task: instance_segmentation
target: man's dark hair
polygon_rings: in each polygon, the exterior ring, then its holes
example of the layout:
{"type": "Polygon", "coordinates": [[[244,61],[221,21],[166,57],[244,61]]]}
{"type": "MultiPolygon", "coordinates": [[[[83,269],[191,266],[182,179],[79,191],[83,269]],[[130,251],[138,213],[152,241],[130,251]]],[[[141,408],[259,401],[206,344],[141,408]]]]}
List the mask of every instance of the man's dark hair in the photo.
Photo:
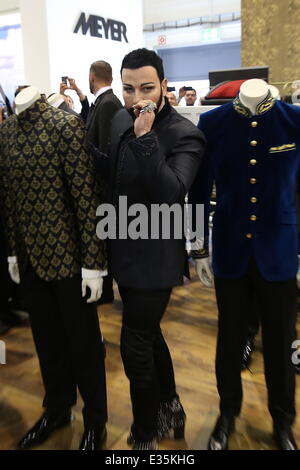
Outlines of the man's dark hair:
{"type": "Polygon", "coordinates": [[[144,48],[140,49],[137,49],[129,53],[124,57],[121,68],[121,76],[123,68],[130,69],[135,69],[140,68],[146,66],[151,66],[155,68],[160,81],[161,82],[165,79],[162,59],[153,51],[144,48]]]}
{"type": "Polygon", "coordinates": [[[103,81],[107,83],[111,83],[113,78],[112,75],[112,69],[109,63],[108,63],[104,61],[95,61],[91,66],[89,71],[93,72],[98,80],[103,81]]]}
{"type": "Polygon", "coordinates": [[[195,89],[191,87],[189,90],[186,91],[191,91],[195,92],[196,96],[197,94],[197,93],[195,89]]]}

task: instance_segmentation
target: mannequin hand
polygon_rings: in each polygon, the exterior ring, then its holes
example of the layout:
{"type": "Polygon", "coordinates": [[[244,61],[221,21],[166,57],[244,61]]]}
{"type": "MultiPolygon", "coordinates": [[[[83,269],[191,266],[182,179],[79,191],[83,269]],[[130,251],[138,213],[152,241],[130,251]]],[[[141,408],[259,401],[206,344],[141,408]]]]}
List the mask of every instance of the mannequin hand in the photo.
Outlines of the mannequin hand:
{"type": "Polygon", "coordinates": [[[86,289],[88,286],[91,291],[91,295],[89,299],[88,298],[87,303],[92,303],[97,302],[100,298],[102,294],[103,284],[103,278],[98,278],[94,279],[83,279],[82,282],[82,297],[86,297],[86,289]]]}
{"type": "Polygon", "coordinates": [[[20,278],[18,265],[16,257],[9,257],[8,260],[8,270],[11,278],[13,282],[17,283],[15,284],[20,284],[20,278]]]}
{"type": "Polygon", "coordinates": [[[297,277],[296,275],[298,289],[300,289],[300,255],[298,255],[298,268],[297,277]]]}
{"type": "Polygon", "coordinates": [[[103,271],[91,270],[82,268],[82,297],[86,297],[86,290],[88,286],[91,292],[91,295],[89,299],[87,299],[87,303],[93,303],[98,301],[102,294],[103,284],[103,275],[107,275],[107,271],[103,271]]]}
{"type": "Polygon", "coordinates": [[[202,284],[206,286],[207,287],[213,287],[213,274],[209,265],[209,258],[204,258],[200,259],[196,259],[196,270],[200,280],[202,284]]]}

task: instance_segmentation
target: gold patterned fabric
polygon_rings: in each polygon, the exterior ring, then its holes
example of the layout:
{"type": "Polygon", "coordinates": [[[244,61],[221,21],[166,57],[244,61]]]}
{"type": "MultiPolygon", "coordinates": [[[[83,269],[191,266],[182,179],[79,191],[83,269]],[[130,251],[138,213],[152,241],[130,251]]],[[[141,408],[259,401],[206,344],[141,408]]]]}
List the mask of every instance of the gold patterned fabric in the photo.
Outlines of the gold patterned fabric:
{"type": "Polygon", "coordinates": [[[0,128],[0,178],[9,245],[9,255],[17,255],[20,271],[24,272],[28,259],[40,278],[48,281],[71,277],[83,267],[87,269],[106,269],[106,246],[96,235],[96,212],[98,205],[102,202],[101,191],[97,191],[92,161],[85,144],[86,132],[83,124],[80,119],[50,106],[41,99],[37,101],[29,108],[18,116],[10,117],[0,128]]]}
{"type": "MultiPolygon", "coordinates": [[[[272,109],[276,102],[276,100],[272,95],[270,91],[266,97],[262,102],[258,104],[256,108],[255,115],[261,115],[267,112],[271,109],[272,109]]],[[[243,104],[238,96],[234,101],[233,104],[235,110],[240,114],[245,117],[253,117],[253,115],[250,109],[248,108],[243,104]]]]}
{"type": "Polygon", "coordinates": [[[268,65],[270,71],[269,82],[277,85],[280,90],[280,95],[285,95],[296,90],[294,89],[285,89],[276,83],[280,82],[300,80],[300,0],[241,0],[242,27],[242,36],[241,53],[242,67],[259,66],[268,65]]]}

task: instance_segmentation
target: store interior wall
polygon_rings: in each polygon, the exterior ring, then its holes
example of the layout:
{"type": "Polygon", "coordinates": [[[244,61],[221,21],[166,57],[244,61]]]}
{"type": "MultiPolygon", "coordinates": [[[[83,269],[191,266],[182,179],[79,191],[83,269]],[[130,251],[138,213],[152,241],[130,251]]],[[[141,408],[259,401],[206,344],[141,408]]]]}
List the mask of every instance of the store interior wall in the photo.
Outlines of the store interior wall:
{"type": "MultiPolygon", "coordinates": [[[[72,13],[75,4],[85,10],[89,10],[89,1],[75,0],[49,0],[46,23],[32,24],[28,4],[35,1],[39,3],[39,9],[45,0],[1,0],[0,11],[1,22],[1,10],[18,9],[23,1],[23,10],[26,3],[29,17],[27,23],[25,63],[30,65],[30,72],[24,72],[24,82],[32,83],[31,76],[36,77],[47,69],[48,84],[44,81],[46,92],[58,91],[59,82],[62,75],[67,75],[76,78],[84,92],[88,93],[88,69],[91,62],[100,58],[112,63],[115,78],[113,86],[117,93],[121,97],[121,84],[119,74],[120,56],[120,44],[114,44],[109,50],[99,46],[103,44],[96,38],[71,34],[67,35],[60,33],[74,28],[74,17],[71,24],[72,13]],[[47,34],[37,44],[32,29],[37,28],[48,30],[47,34]],[[41,50],[45,50],[44,54],[35,51],[37,46],[41,50]]],[[[144,38],[140,37],[128,50],[143,46],[156,50],[166,61],[166,73],[171,83],[176,83],[177,88],[183,83],[195,87],[201,97],[208,89],[208,69],[222,68],[218,65],[220,56],[217,51],[222,50],[222,66],[230,68],[239,66],[239,52],[236,47],[233,55],[221,48],[223,43],[236,43],[240,41],[241,33],[241,21],[234,21],[215,25],[207,24],[165,32],[167,44],[159,45],[160,32],[154,32],[144,31],[144,38]],[[189,60],[195,50],[193,46],[200,46],[199,53],[202,60],[189,60]],[[206,63],[215,57],[212,55],[213,48],[216,52],[215,59],[209,68],[206,63]],[[182,69],[191,72],[191,64],[195,65],[193,73],[182,75],[182,69]],[[211,37],[205,38],[204,34],[209,26],[211,37]],[[173,53],[173,68],[170,67],[170,57],[173,53]],[[183,64],[187,62],[190,66],[186,68],[183,64]],[[184,51],[179,51],[179,47],[184,47],[184,51]]],[[[157,19],[167,21],[175,17],[178,21],[182,18],[208,15],[208,21],[215,15],[232,14],[239,11],[240,1],[215,0],[207,1],[188,1],[183,5],[166,0],[162,0],[155,5],[155,0],[140,0],[141,5],[136,15],[132,15],[133,7],[129,10],[135,30],[138,30],[138,16],[144,14],[144,24],[157,19]]],[[[90,9],[97,13],[101,10],[101,16],[105,16],[105,9],[120,12],[120,1],[115,2],[119,8],[112,8],[112,1],[105,5],[102,2],[100,10],[98,0],[92,0],[94,7],[90,9]]],[[[0,82],[3,78],[3,74],[0,48],[0,82]]],[[[14,85],[20,85],[22,76],[19,69],[18,80],[14,85]]],[[[8,95],[12,92],[12,85],[8,84],[8,95]]],[[[139,27],[142,32],[142,19],[139,27]]],[[[123,55],[127,52],[125,47],[123,55]]],[[[15,78],[15,73],[11,75],[15,78]]]]}

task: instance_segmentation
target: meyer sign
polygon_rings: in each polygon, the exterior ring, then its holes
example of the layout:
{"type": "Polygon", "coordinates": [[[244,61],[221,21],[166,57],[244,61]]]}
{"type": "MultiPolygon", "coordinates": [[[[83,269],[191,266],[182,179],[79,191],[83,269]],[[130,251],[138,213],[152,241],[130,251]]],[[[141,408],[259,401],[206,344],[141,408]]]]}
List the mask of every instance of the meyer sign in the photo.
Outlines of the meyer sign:
{"type": "Polygon", "coordinates": [[[126,25],[122,22],[116,20],[110,19],[105,20],[103,17],[93,15],[89,15],[87,20],[87,16],[85,13],[81,13],[78,21],[74,31],[75,34],[79,33],[80,29],[82,30],[82,34],[86,35],[89,30],[92,37],[103,38],[121,42],[122,41],[128,43],[127,34],[127,29],[126,25]]]}

